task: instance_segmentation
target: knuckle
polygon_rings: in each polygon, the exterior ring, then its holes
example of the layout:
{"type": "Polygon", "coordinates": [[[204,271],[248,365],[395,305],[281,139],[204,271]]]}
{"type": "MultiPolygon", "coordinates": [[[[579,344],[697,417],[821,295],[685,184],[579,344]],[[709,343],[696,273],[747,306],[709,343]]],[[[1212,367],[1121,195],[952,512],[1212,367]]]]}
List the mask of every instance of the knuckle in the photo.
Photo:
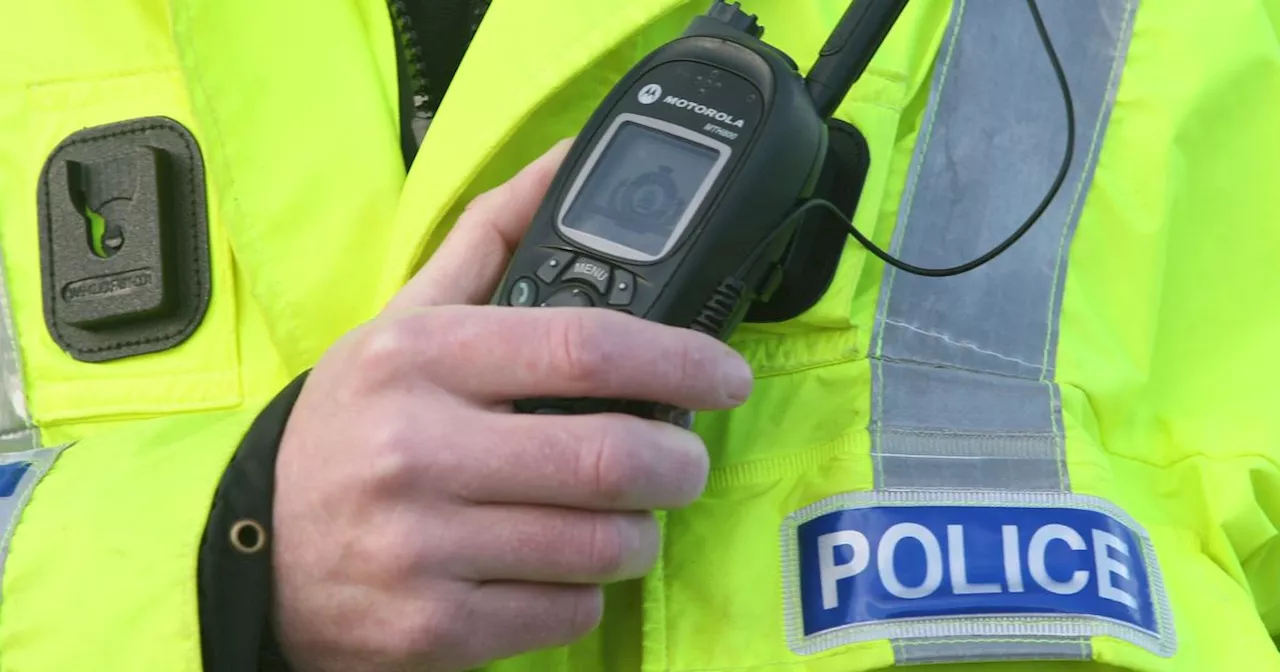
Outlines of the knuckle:
{"type": "Polygon", "coordinates": [[[626,566],[629,552],[626,541],[627,536],[623,528],[625,524],[618,516],[592,516],[590,527],[588,546],[586,557],[593,572],[602,576],[613,577],[620,575],[626,566]]]}
{"type": "Polygon", "coordinates": [[[408,357],[414,342],[413,338],[399,321],[387,320],[365,330],[355,343],[355,350],[351,364],[353,372],[358,380],[376,384],[392,377],[404,369],[404,363],[408,357]]]}
{"type": "Polygon", "coordinates": [[[411,487],[420,469],[421,456],[413,422],[408,418],[393,416],[371,424],[369,428],[368,445],[369,449],[363,462],[369,487],[380,493],[389,494],[401,492],[407,487],[411,487]]]}
{"type": "Polygon", "coordinates": [[[634,442],[630,419],[625,417],[602,422],[594,434],[594,440],[587,442],[586,458],[583,463],[585,470],[582,480],[587,483],[593,498],[608,504],[615,504],[626,498],[636,477],[636,461],[629,447],[634,442]]]}
{"type": "Polygon", "coordinates": [[[416,603],[413,608],[400,610],[395,618],[382,620],[377,647],[381,657],[403,662],[418,661],[431,658],[440,651],[447,649],[456,638],[452,631],[456,621],[438,602],[416,603]]]}
{"type": "Polygon", "coordinates": [[[558,375],[574,383],[586,385],[596,382],[608,373],[609,358],[605,348],[607,341],[602,328],[597,321],[588,319],[587,315],[577,311],[561,313],[557,319],[548,320],[550,345],[547,350],[553,359],[553,367],[558,375]]]}
{"type": "Polygon", "coordinates": [[[355,542],[361,546],[354,555],[378,584],[402,585],[420,574],[427,557],[425,544],[418,540],[422,537],[413,533],[418,526],[414,520],[391,520],[373,525],[355,542]]]}
{"type": "MultiPolygon", "coordinates": [[[[674,369],[678,384],[685,385],[694,384],[711,379],[708,362],[703,351],[693,346],[688,338],[674,338],[671,346],[674,351],[672,358],[676,365],[674,369]]],[[[685,334],[677,334],[681,337],[685,334]]]]}

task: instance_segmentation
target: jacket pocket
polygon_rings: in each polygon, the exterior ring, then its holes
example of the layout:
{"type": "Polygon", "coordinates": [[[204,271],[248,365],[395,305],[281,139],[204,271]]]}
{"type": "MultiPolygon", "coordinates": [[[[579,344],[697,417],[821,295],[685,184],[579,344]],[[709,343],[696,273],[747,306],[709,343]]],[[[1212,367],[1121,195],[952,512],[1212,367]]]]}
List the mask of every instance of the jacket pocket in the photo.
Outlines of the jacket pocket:
{"type": "MultiPolygon", "coordinates": [[[[20,100],[15,128],[24,128],[27,133],[0,135],[0,150],[11,167],[0,224],[0,243],[4,251],[5,296],[16,344],[13,353],[25,385],[25,402],[35,424],[45,428],[87,421],[104,421],[233,407],[241,403],[240,368],[237,346],[236,300],[230,249],[219,220],[214,189],[199,179],[192,186],[206,201],[209,283],[194,290],[208,295],[208,307],[194,318],[189,337],[166,349],[101,361],[85,361],[71,355],[58,344],[45,320],[44,293],[55,290],[41,261],[37,192],[44,166],[59,144],[79,130],[150,117],[164,117],[181,125],[195,140],[195,160],[203,164],[200,129],[189,112],[187,88],[179,71],[160,68],[28,83],[23,90],[0,93],[20,100]]],[[[125,230],[125,246],[132,241],[125,230]]]]}

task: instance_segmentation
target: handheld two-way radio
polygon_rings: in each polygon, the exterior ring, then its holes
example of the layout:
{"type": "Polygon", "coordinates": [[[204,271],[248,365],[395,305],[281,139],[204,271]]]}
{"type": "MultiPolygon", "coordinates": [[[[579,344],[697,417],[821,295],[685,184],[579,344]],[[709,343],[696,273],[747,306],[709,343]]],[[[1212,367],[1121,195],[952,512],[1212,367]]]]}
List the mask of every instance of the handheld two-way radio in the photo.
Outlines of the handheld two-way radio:
{"type": "MultiPolygon", "coordinates": [[[[665,324],[691,328],[726,341],[756,302],[768,299],[785,273],[783,260],[804,213],[831,202],[811,199],[827,158],[831,115],[864,71],[908,0],[857,0],[846,11],[805,78],[788,55],[762,41],[763,28],[737,4],[716,0],[707,13],[694,19],[684,33],[638,62],[608,94],[576,139],[511,261],[491,303],[512,306],[604,307],[665,324]]],[[[688,413],[652,404],[617,400],[541,399],[517,403],[518,411],[574,413],[617,411],[688,424],[688,413]]],[[[911,272],[944,275],[969,269],[919,269],[890,258],[854,229],[853,235],[881,258],[911,272]]],[[[1031,220],[1002,246],[1007,247],[1030,226],[1031,220]]]]}

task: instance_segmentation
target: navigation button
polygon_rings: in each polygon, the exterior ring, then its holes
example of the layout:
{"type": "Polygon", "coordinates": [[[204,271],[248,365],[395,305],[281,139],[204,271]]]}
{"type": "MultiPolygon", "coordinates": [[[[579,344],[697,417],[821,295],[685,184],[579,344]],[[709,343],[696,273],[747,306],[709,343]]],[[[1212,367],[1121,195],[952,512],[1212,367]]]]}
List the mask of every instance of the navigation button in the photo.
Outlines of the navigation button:
{"type": "Polygon", "coordinates": [[[507,297],[509,305],[517,307],[526,307],[531,306],[535,303],[537,296],[537,290],[536,283],[529,278],[520,278],[511,286],[507,297]]]}
{"type": "Polygon", "coordinates": [[[610,276],[610,270],[607,265],[584,257],[581,257],[574,261],[570,269],[563,277],[563,281],[575,280],[584,281],[603,293],[608,292],[610,276]]]}
{"type": "Polygon", "coordinates": [[[613,283],[608,296],[608,304],[615,306],[624,306],[630,304],[634,296],[634,290],[635,278],[630,272],[620,269],[614,270],[613,283]]]}
{"type": "Polygon", "coordinates": [[[557,250],[552,253],[549,259],[546,260],[537,272],[537,276],[546,283],[553,283],[559,275],[569,264],[573,257],[572,253],[567,251],[557,250]]]}
{"type": "Polygon", "coordinates": [[[589,307],[593,305],[591,298],[584,290],[575,288],[567,288],[561,290],[553,295],[546,301],[540,305],[544,307],[589,307]]]}

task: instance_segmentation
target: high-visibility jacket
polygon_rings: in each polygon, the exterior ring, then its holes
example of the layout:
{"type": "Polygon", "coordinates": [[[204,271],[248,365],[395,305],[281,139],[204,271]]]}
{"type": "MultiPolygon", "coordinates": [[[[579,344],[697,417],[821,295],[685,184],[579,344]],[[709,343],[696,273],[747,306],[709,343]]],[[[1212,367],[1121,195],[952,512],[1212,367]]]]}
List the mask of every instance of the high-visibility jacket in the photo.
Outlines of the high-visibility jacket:
{"type": "MultiPolygon", "coordinates": [[[[610,586],[604,624],[581,643],[494,663],[489,671],[850,672],[932,662],[944,669],[1280,670],[1280,404],[1276,259],[1280,258],[1280,0],[1038,0],[1071,85],[1077,121],[1074,157],[1064,186],[1030,234],[993,263],[958,278],[928,279],[892,270],[850,241],[821,301],[785,323],[745,325],[731,341],[754,365],[757,387],[743,409],[697,416],[713,465],[706,494],[690,508],[661,514],[664,552],[646,579],[610,586]]],[[[690,0],[499,0],[491,6],[407,174],[402,156],[397,42],[384,0],[46,0],[0,8],[0,392],[0,572],[0,672],[201,670],[197,559],[214,492],[236,447],[265,404],[347,330],[372,316],[432,253],[467,202],[579,128],[613,83],[644,54],[675,36],[710,3],[690,0]],[[46,324],[39,193],[48,157],[79,130],[157,116],[178,122],[194,139],[204,170],[209,300],[198,325],[174,347],[101,361],[71,354],[46,324]]],[[[936,266],[967,261],[1009,234],[1034,208],[1057,171],[1066,132],[1061,96],[1025,5],[1004,0],[913,1],[836,115],[864,133],[873,159],[853,223],[908,262],[936,266]]],[[[807,68],[847,3],[842,0],[745,0],[772,42],[807,68]]]]}

